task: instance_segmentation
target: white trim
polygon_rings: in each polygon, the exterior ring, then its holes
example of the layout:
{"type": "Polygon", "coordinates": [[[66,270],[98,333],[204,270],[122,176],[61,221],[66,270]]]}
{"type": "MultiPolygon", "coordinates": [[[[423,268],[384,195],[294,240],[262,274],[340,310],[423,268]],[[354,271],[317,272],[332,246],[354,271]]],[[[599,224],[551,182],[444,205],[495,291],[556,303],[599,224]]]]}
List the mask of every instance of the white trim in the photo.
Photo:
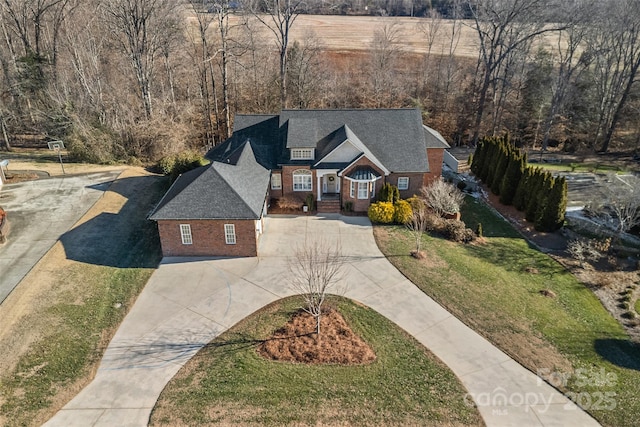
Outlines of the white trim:
{"type": "Polygon", "coordinates": [[[365,200],[370,198],[369,195],[369,182],[358,182],[357,189],[357,198],[360,200],[365,200]],[[364,195],[364,197],[361,196],[364,195]]]}
{"type": "Polygon", "coordinates": [[[314,160],[315,156],[314,155],[315,148],[290,148],[290,160],[314,160]]]}
{"type": "Polygon", "coordinates": [[[236,244],[236,240],[235,225],[233,224],[224,224],[225,240],[226,244],[229,245],[236,244]]]}
{"type": "Polygon", "coordinates": [[[281,190],[282,188],[282,175],[279,173],[272,173],[271,177],[270,184],[272,190],[281,190]],[[278,178],[276,179],[274,181],[274,178],[278,178]]]}
{"type": "Polygon", "coordinates": [[[398,190],[408,190],[409,188],[409,184],[410,180],[409,177],[398,177],[397,184],[398,190]],[[402,187],[401,188],[400,181],[402,180],[406,180],[406,184],[402,187]]]}
{"type": "Polygon", "coordinates": [[[181,236],[181,240],[183,245],[192,245],[193,243],[193,238],[191,229],[190,224],[181,224],[179,225],[181,236]]]}
{"type": "MultiPolygon", "coordinates": [[[[363,155],[364,155],[373,163],[377,166],[383,171],[385,175],[389,175],[390,171],[375,157],[362,141],[360,141],[356,135],[346,126],[347,139],[339,145],[333,150],[322,158],[325,159],[329,156],[342,145],[347,142],[351,143],[356,148],[361,150],[363,155]]],[[[342,170],[348,169],[356,161],[362,157],[362,155],[360,155],[351,163],[347,167],[342,170]]],[[[320,161],[313,166],[316,166],[322,162],[320,161]]]]}
{"type": "Polygon", "coordinates": [[[292,172],[292,186],[293,191],[299,192],[306,191],[308,192],[313,190],[312,172],[307,169],[298,169],[292,172]],[[305,178],[304,181],[296,183],[296,177],[305,178]],[[295,188],[297,184],[300,188],[295,188]],[[306,187],[308,183],[308,188],[306,187]]]}

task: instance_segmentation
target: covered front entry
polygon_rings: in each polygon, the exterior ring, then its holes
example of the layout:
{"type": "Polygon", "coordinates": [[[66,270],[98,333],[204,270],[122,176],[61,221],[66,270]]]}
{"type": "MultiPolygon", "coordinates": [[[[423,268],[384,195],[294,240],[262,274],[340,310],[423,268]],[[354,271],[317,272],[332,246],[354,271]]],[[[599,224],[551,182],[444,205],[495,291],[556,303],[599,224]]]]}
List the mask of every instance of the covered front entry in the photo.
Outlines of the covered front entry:
{"type": "Polygon", "coordinates": [[[317,182],[317,188],[321,190],[317,195],[317,201],[328,199],[334,200],[339,197],[341,188],[340,187],[340,180],[337,174],[338,170],[316,170],[317,182]]]}

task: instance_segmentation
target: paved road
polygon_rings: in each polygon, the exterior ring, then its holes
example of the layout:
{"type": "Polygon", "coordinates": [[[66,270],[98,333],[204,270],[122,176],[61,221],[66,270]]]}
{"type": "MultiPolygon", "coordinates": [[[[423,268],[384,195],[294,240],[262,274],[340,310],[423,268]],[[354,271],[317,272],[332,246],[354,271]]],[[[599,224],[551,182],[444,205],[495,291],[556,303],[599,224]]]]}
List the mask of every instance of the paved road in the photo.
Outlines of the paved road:
{"type": "Polygon", "coordinates": [[[293,293],[286,285],[286,258],[302,240],[322,236],[328,241],[340,241],[343,252],[348,255],[348,289],[345,295],[371,307],[395,322],[419,340],[454,371],[474,399],[487,426],[598,426],[597,422],[570,402],[563,396],[463,324],[422,292],[397,271],[379,251],[373,238],[371,226],[364,217],[317,217],[268,218],[259,258],[199,260],[165,258],[141,294],[109,345],[94,380],[48,422],[45,426],[146,426],[151,411],[161,391],[178,370],[203,346],[243,318],[267,304],[293,293]]]}
{"type": "Polygon", "coordinates": [[[119,171],[103,173],[95,173],[84,175],[45,179],[8,185],[4,185],[0,191],[0,205],[8,214],[10,225],[10,232],[7,243],[0,246],[0,304],[6,298],[21,280],[62,235],[70,229],[98,199],[108,187],[109,182],[117,178],[119,171]]]}

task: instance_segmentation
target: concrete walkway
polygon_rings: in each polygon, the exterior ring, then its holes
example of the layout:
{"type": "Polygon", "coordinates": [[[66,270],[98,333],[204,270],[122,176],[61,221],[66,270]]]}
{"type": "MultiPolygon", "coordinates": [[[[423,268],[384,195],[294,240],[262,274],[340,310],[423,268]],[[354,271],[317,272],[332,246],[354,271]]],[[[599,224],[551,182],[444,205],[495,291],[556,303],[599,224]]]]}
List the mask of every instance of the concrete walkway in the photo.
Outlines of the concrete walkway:
{"type": "Polygon", "coordinates": [[[378,311],[414,336],[453,370],[470,393],[461,399],[475,402],[488,426],[598,426],[597,422],[559,393],[459,321],[411,283],[388,262],[376,246],[368,220],[360,217],[328,217],[268,218],[266,232],[261,243],[261,257],[245,259],[166,259],[154,274],[108,347],[94,381],[50,420],[45,426],[146,426],[155,402],[166,384],[182,366],[203,346],[240,320],[267,304],[291,294],[287,286],[286,259],[303,240],[322,236],[329,241],[340,241],[344,255],[348,255],[348,288],[346,295],[378,311]]]}

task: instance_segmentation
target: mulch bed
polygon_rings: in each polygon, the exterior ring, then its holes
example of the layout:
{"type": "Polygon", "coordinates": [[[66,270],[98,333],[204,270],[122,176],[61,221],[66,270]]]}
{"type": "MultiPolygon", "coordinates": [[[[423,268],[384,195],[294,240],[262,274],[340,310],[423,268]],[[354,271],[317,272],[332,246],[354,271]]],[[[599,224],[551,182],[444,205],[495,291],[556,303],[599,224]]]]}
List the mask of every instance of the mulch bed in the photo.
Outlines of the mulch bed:
{"type": "Polygon", "coordinates": [[[314,318],[309,314],[301,310],[293,315],[290,321],[282,328],[276,331],[273,336],[260,345],[257,350],[260,355],[271,360],[310,364],[325,364],[358,365],[371,363],[376,359],[376,355],[369,345],[360,337],[353,332],[340,313],[332,308],[327,308],[321,317],[321,332],[319,338],[315,333],[316,324],[314,318]]]}

